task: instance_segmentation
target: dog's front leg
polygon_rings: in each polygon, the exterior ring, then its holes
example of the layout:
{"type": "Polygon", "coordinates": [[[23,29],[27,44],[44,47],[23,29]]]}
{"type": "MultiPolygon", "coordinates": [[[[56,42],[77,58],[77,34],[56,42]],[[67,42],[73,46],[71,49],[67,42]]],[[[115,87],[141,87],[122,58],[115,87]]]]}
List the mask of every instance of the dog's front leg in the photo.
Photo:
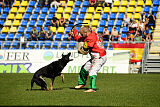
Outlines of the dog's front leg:
{"type": "Polygon", "coordinates": [[[62,80],[63,84],[64,82],[64,74],[61,74],[62,80]]]}
{"type": "Polygon", "coordinates": [[[53,83],[55,78],[52,78],[51,81],[50,86],[50,90],[53,90],[53,83]]]}

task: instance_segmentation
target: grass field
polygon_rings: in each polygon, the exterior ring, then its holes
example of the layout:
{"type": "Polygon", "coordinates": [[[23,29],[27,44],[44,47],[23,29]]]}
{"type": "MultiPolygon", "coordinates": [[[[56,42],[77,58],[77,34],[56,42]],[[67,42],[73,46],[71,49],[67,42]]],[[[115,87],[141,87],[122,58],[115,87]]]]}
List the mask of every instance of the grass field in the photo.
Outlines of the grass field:
{"type": "MultiPolygon", "coordinates": [[[[0,74],[0,106],[5,105],[14,106],[21,105],[26,106],[30,105],[39,106],[44,105],[67,106],[146,106],[159,107],[160,105],[160,75],[158,74],[123,74],[98,74],[97,85],[98,89],[96,93],[84,93],[85,88],[78,90],[73,89],[74,86],[77,85],[77,78],[78,74],[65,74],[65,81],[64,85],[61,81],[61,77],[57,77],[54,84],[54,90],[52,91],[45,91],[37,90],[41,88],[35,85],[33,86],[35,86],[33,91],[28,91],[25,89],[30,89],[30,81],[32,77],[33,74],[0,74]]],[[[50,80],[46,79],[46,80],[49,85],[50,80]]],[[[85,86],[88,87],[89,83],[85,86]]]]}

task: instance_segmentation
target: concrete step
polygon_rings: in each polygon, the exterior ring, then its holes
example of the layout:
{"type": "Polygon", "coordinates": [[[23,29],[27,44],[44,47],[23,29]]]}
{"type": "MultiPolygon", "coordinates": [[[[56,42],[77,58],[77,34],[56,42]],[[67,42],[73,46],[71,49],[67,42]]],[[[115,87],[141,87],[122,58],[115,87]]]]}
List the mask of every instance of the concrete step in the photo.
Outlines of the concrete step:
{"type": "Polygon", "coordinates": [[[160,61],[160,56],[153,56],[149,55],[147,58],[147,61],[160,61]]]}
{"type": "Polygon", "coordinates": [[[146,69],[144,73],[156,73],[157,74],[158,73],[159,75],[160,71],[160,70],[148,69],[147,70],[146,69]]]}
{"type": "Polygon", "coordinates": [[[160,70],[160,63],[147,63],[144,65],[148,68],[159,68],[160,70]]]}

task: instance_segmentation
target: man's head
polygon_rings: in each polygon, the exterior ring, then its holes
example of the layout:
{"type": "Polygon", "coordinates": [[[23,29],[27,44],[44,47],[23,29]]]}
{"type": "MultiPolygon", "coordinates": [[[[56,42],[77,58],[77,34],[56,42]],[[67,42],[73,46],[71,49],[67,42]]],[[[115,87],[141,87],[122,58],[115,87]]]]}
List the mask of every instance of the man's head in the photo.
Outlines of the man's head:
{"type": "Polygon", "coordinates": [[[36,27],[34,27],[34,30],[36,30],[36,27]]]}
{"type": "Polygon", "coordinates": [[[148,26],[146,26],[146,30],[148,30],[148,26]]]}
{"type": "Polygon", "coordinates": [[[125,14],[126,19],[127,18],[127,14],[125,14]]]}
{"type": "Polygon", "coordinates": [[[116,31],[116,27],[114,27],[114,31],[116,31]]]}
{"type": "Polygon", "coordinates": [[[82,26],[80,29],[80,34],[84,37],[86,37],[91,33],[89,27],[82,26]]]}

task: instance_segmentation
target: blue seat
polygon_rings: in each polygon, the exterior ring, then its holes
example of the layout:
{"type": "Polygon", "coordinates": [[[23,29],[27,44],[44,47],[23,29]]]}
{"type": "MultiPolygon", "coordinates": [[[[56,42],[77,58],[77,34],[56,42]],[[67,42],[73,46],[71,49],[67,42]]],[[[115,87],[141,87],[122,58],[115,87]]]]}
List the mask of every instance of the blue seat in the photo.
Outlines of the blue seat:
{"type": "Polygon", "coordinates": [[[152,12],[158,12],[158,6],[154,6],[153,8],[152,6],[152,12]]]}
{"type": "Polygon", "coordinates": [[[46,47],[41,49],[45,50],[48,50],[50,48],[46,47]]]}
{"type": "Polygon", "coordinates": [[[36,27],[36,30],[39,32],[41,28],[40,27],[36,27]]]}
{"type": "Polygon", "coordinates": [[[82,6],[87,7],[89,6],[89,1],[83,1],[83,2],[82,6]]]}
{"type": "Polygon", "coordinates": [[[120,27],[116,27],[116,29],[119,33],[120,31],[120,27]]]}
{"type": "Polygon", "coordinates": [[[24,29],[26,28],[23,27],[19,27],[18,32],[19,33],[24,33],[24,29]]]}
{"type": "Polygon", "coordinates": [[[73,27],[67,27],[66,29],[66,33],[69,33],[72,28],[73,27]]]}
{"type": "Polygon", "coordinates": [[[40,19],[41,20],[45,20],[45,16],[47,15],[43,14],[40,14],[39,20],[40,19]]]}
{"type": "Polygon", "coordinates": [[[67,41],[68,39],[68,34],[64,34],[63,41],[67,41]]]}
{"type": "Polygon", "coordinates": [[[99,27],[98,29],[98,33],[102,33],[104,29],[104,27],[99,27]]]}
{"type": "Polygon", "coordinates": [[[71,20],[69,21],[73,23],[69,23],[68,26],[73,26],[74,24],[74,20],[71,20]]]}
{"type": "Polygon", "coordinates": [[[76,27],[76,28],[78,31],[79,33],[80,31],[80,27],[76,27]]]}
{"type": "Polygon", "coordinates": [[[122,29],[122,33],[127,33],[128,31],[128,27],[123,27],[122,29]]]}
{"type": "Polygon", "coordinates": [[[22,37],[22,34],[18,34],[20,33],[16,34],[15,39],[16,40],[18,40],[21,35],[22,37]]]}
{"type": "Polygon", "coordinates": [[[6,20],[7,14],[1,14],[1,15],[0,19],[4,20],[5,18],[6,20]]]}
{"type": "Polygon", "coordinates": [[[34,7],[35,5],[35,1],[30,1],[29,4],[30,7],[34,7]]]}
{"type": "MultiPolygon", "coordinates": [[[[1,6],[0,6],[0,13],[1,13],[1,6]]],[[[1,4],[0,4],[1,5],[1,4]]]]}
{"type": "Polygon", "coordinates": [[[110,16],[111,21],[112,20],[116,19],[116,13],[111,13],[110,16]]]}
{"type": "Polygon", "coordinates": [[[30,34],[26,34],[28,33],[24,34],[24,35],[28,40],[30,38],[30,34]]]}
{"type": "Polygon", "coordinates": [[[58,47],[58,42],[54,42],[52,46],[54,47],[58,47]]]}
{"type": "Polygon", "coordinates": [[[122,33],[121,35],[121,39],[124,40],[126,40],[127,36],[125,33],[122,33]]]}
{"type": "Polygon", "coordinates": [[[74,50],[74,48],[73,47],[69,47],[69,48],[66,49],[68,50],[74,50]]]}
{"type": "Polygon", "coordinates": [[[124,18],[124,13],[119,13],[118,15],[118,19],[123,20],[124,18]]]}
{"type": "Polygon", "coordinates": [[[51,9],[50,7],[49,13],[52,14],[50,13],[55,13],[56,10],[53,6],[51,9]]]}
{"type": "Polygon", "coordinates": [[[42,6],[38,3],[40,2],[38,0],[36,6],[37,4],[37,8],[38,7],[42,6]]]}
{"type": "Polygon", "coordinates": [[[4,47],[3,46],[2,50],[8,50],[8,48],[4,47]]]}
{"type": "Polygon", "coordinates": [[[29,47],[25,48],[28,50],[32,50],[34,48],[29,47]]]}
{"type": "Polygon", "coordinates": [[[29,20],[30,18],[30,14],[24,14],[24,18],[22,19],[29,20]]]}
{"type": "Polygon", "coordinates": [[[77,14],[71,14],[70,20],[71,19],[72,20],[76,20],[77,14]]]}
{"type": "Polygon", "coordinates": [[[108,26],[114,26],[114,20],[109,20],[108,22],[108,26]]]}
{"type": "Polygon", "coordinates": [[[87,9],[86,7],[82,7],[80,11],[80,13],[86,13],[87,9]]]}
{"type": "Polygon", "coordinates": [[[45,22],[45,26],[50,26],[51,21],[50,20],[46,20],[45,22]]]}
{"type": "Polygon", "coordinates": [[[7,40],[13,40],[14,38],[14,34],[8,34],[7,40]]]}
{"type": "Polygon", "coordinates": [[[9,7],[5,7],[3,10],[3,13],[9,13],[9,7]]]}
{"type": "Polygon", "coordinates": [[[42,26],[43,24],[43,20],[38,20],[37,22],[37,26],[42,26]]]}
{"type": "Polygon", "coordinates": [[[35,20],[30,20],[29,22],[29,26],[35,26],[35,20]]]}
{"type": "Polygon", "coordinates": [[[6,34],[0,34],[0,40],[5,40],[6,36],[6,34]]]}
{"type": "Polygon", "coordinates": [[[0,20],[0,24],[3,25],[4,24],[4,20],[0,20]]]}
{"type": "Polygon", "coordinates": [[[38,16],[38,14],[32,14],[31,20],[32,19],[33,20],[37,20],[38,16]]]}
{"type": "Polygon", "coordinates": [[[116,26],[121,26],[122,24],[122,20],[117,20],[116,22],[116,26]]]}
{"type": "Polygon", "coordinates": [[[32,27],[27,27],[26,32],[27,33],[31,33],[32,29],[32,27]]]}
{"type": "Polygon", "coordinates": [[[51,42],[47,41],[46,43],[45,41],[45,47],[51,47],[51,42]]]}
{"type": "Polygon", "coordinates": [[[159,0],[154,0],[153,5],[155,6],[159,6],[160,2],[159,0]]]}
{"type": "Polygon", "coordinates": [[[31,7],[27,7],[26,13],[32,13],[33,8],[31,7]]]}
{"type": "Polygon", "coordinates": [[[48,29],[48,27],[44,27],[44,30],[47,31],[48,29]]]}
{"type": "Polygon", "coordinates": [[[65,50],[65,48],[60,47],[59,50],[65,50]]]}
{"type": "Polygon", "coordinates": [[[43,7],[42,9],[42,13],[47,13],[48,11],[48,7],[43,7]]]}
{"type": "Polygon", "coordinates": [[[43,41],[39,40],[36,45],[36,47],[42,47],[43,45],[43,41]]]}
{"type": "Polygon", "coordinates": [[[112,27],[108,27],[109,32],[113,31],[112,30],[112,27]]]}
{"type": "Polygon", "coordinates": [[[27,22],[28,24],[27,20],[22,20],[21,25],[22,26],[27,26],[27,22]]]}
{"type": "Polygon", "coordinates": [[[78,13],[79,11],[79,7],[74,7],[72,12],[74,13],[78,13]]]}
{"type": "Polygon", "coordinates": [[[157,13],[154,13],[155,18],[157,18],[157,13]]]}
{"type": "Polygon", "coordinates": [[[105,12],[102,16],[102,20],[107,20],[108,18],[108,14],[106,13],[105,12]]]}
{"type": "Polygon", "coordinates": [[[67,43],[66,42],[62,42],[61,45],[61,47],[67,47],[67,43]]]}
{"type": "Polygon", "coordinates": [[[40,11],[40,7],[36,7],[34,10],[34,13],[39,13],[40,11]]]}
{"type": "Polygon", "coordinates": [[[14,41],[12,44],[13,47],[17,47],[19,44],[19,42],[18,41],[14,41]]]}
{"type": "Polygon", "coordinates": [[[51,20],[53,18],[53,14],[48,14],[47,19],[47,20],[51,20]]]}
{"type": "MultiPolygon", "coordinates": [[[[14,50],[17,48],[13,47],[9,49],[14,50]]],[[[12,46],[13,46],[13,45],[12,44],[12,46]]]]}
{"type": "Polygon", "coordinates": [[[78,20],[83,20],[85,15],[83,14],[79,14],[78,20]]]}
{"type": "Polygon", "coordinates": [[[5,48],[6,47],[10,47],[11,46],[11,42],[8,41],[4,43],[5,48]]]}
{"type": "Polygon", "coordinates": [[[61,40],[62,34],[58,34],[60,33],[56,34],[55,40],[61,40]]]}
{"type": "Polygon", "coordinates": [[[81,3],[81,1],[76,1],[75,4],[76,7],[80,7],[81,3]]]}
{"type": "Polygon", "coordinates": [[[77,20],[76,23],[77,24],[79,25],[76,26],[80,26],[83,25],[78,23],[80,23],[84,22],[81,20],[77,20]]]}
{"type": "Polygon", "coordinates": [[[149,13],[150,9],[150,7],[146,6],[148,7],[144,7],[144,12],[145,12],[149,13]]]}
{"type": "Polygon", "coordinates": [[[69,43],[69,47],[75,47],[76,43],[69,43]]]}
{"type": "Polygon", "coordinates": [[[30,41],[28,44],[29,47],[34,47],[35,45],[35,41],[30,41]]]}
{"type": "Polygon", "coordinates": [[[100,26],[105,26],[106,24],[106,20],[101,20],[100,22],[100,26]]]}

